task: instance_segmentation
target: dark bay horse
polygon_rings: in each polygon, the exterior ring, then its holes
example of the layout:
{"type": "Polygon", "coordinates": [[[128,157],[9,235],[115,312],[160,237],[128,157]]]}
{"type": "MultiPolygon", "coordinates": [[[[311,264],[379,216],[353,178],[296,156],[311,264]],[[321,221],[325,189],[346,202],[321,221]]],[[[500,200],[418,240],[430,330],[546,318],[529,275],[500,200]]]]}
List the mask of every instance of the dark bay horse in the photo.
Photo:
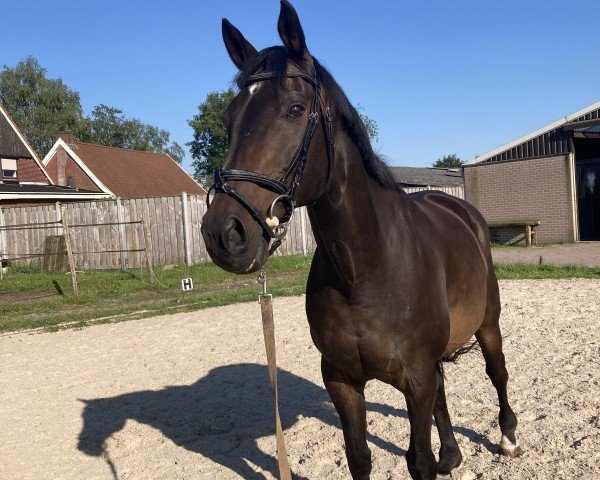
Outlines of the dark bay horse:
{"type": "Polygon", "coordinates": [[[376,378],[399,389],[405,395],[411,431],[406,458],[411,477],[426,480],[449,472],[463,460],[452,427],[446,403],[441,360],[457,351],[475,334],[486,361],[486,371],[499,395],[500,452],[514,457],[521,452],[514,433],[518,422],[508,402],[507,379],[499,321],[500,309],[499,290],[492,264],[488,228],[480,213],[465,201],[434,191],[408,195],[399,188],[385,164],[373,152],[363,122],[329,72],[309,53],[297,14],[287,0],[282,0],[277,28],[284,45],[257,51],[228,20],[223,20],[223,36],[228,53],[239,70],[236,80],[240,91],[222,117],[229,133],[229,148],[224,167],[215,173],[215,194],[202,223],[202,235],[214,263],[231,272],[244,273],[260,270],[267,260],[271,242],[279,236],[294,207],[306,205],[317,245],[307,285],[306,310],[313,340],[323,356],[321,366],[324,383],[342,422],[349,468],[354,479],[369,479],[372,457],[367,444],[364,388],[367,381],[376,378]],[[431,449],[432,415],[441,439],[438,463],[431,449]]]}

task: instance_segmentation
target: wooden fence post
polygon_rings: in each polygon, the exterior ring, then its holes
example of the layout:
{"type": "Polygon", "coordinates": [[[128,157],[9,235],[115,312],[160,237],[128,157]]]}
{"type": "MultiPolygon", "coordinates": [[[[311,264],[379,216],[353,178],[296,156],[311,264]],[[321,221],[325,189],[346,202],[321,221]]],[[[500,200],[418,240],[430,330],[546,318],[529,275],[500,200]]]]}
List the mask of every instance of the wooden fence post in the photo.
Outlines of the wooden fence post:
{"type": "Polygon", "coordinates": [[[126,264],[126,253],[123,251],[126,250],[125,239],[125,225],[121,223],[124,221],[121,201],[120,197],[116,197],[117,218],[118,226],[120,257],[120,266],[121,270],[125,270],[126,264]]]}
{"type": "MultiPolygon", "coordinates": [[[[0,280],[4,279],[3,278],[2,263],[2,258],[6,253],[7,243],[5,230],[2,228],[0,230],[0,280]]],[[[5,226],[4,213],[3,209],[0,205],[0,228],[5,226]]]]}
{"type": "Polygon", "coordinates": [[[64,209],[66,207],[61,207],[62,222],[67,253],[69,266],[72,282],[73,292],[75,296],[78,296],[78,286],[76,276],[75,264],[73,255],[71,242],[69,229],[66,221],[66,217],[64,209]]]}
{"type": "Polygon", "coordinates": [[[5,231],[1,227],[4,227],[4,215],[2,207],[0,206],[0,281],[4,280],[3,279],[3,273],[2,258],[5,252],[5,244],[6,246],[5,237],[5,231]]]}
{"type": "Polygon", "coordinates": [[[189,220],[188,196],[186,192],[182,192],[181,196],[182,204],[182,211],[183,233],[184,253],[185,261],[187,266],[191,266],[192,264],[190,239],[189,220]]]}
{"type": "MultiPolygon", "coordinates": [[[[55,204],[55,220],[58,222],[62,222],[62,212],[61,205],[59,201],[58,200],[55,204]]],[[[62,235],[63,233],[62,223],[58,223],[56,229],[56,234],[58,235],[62,235]]]]}
{"type": "Polygon", "coordinates": [[[302,243],[302,255],[305,256],[307,255],[307,245],[306,222],[306,208],[301,206],[300,211],[300,224],[302,243]]]}
{"type": "Polygon", "coordinates": [[[145,210],[143,214],[142,225],[145,242],[146,265],[148,270],[149,282],[152,283],[155,278],[153,270],[153,256],[152,243],[150,233],[149,216],[145,210]]]}

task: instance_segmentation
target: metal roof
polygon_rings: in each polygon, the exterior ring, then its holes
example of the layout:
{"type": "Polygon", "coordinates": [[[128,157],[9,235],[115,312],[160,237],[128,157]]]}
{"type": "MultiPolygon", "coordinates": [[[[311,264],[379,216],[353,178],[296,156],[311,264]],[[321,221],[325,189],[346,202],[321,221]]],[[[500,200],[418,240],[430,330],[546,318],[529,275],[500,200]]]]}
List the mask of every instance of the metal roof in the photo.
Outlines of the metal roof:
{"type": "Polygon", "coordinates": [[[463,182],[462,169],[429,168],[407,167],[389,167],[396,180],[400,183],[407,186],[430,186],[434,187],[449,186],[462,186],[463,182]]]}
{"type": "MultiPolygon", "coordinates": [[[[572,122],[584,122],[591,119],[598,120],[598,115],[597,111],[600,111],[600,101],[598,101],[569,115],[563,117],[543,127],[515,140],[505,144],[482,155],[476,157],[464,165],[472,165],[486,162],[511,150],[521,146],[539,137],[546,136],[549,142],[554,141],[555,147],[548,154],[558,154],[563,153],[565,139],[561,138],[554,139],[550,138],[553,131],[561,130],[553,133],[561,133],[563,127],[572,122]]],[[[531,155],[525,155],[516,158],[524,158],[531,155]]]]}

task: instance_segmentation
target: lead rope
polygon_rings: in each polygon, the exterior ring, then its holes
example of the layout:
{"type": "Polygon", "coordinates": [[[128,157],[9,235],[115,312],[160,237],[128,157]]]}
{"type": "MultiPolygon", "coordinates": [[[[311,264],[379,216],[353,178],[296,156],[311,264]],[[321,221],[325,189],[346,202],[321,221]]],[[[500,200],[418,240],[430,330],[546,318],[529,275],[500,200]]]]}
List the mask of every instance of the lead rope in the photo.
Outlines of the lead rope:
{"type": "Polygon", "coordinates": [[[289,465],[283,432],[279,413],[277,380],[276,359],[276,353],[274,331],[274,321],[272,301],[272,295],[268,293],[267,286],[266,272],[262,268],[258,277],[258,282],[262,287],[262,292],[259,296],[259,301],[261,308],[263,331],[271,387],[273,395],[275,411],[277,453],[280,477],[281,480],[292,480],[291,471],[289,465]]]}

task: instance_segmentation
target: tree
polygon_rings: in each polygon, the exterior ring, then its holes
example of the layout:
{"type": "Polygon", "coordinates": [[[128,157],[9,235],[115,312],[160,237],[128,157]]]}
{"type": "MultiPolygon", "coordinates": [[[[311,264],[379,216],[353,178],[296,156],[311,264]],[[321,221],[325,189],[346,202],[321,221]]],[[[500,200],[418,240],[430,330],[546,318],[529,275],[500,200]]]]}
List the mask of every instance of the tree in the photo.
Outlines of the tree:
{"type": "Polygon", "coordinates": [[[433,163],[433,167],[438,168],[459,168],[465,163],[455,154],[449,154],[439,159],[433,163]]]}
{"type": "MultiPolygon", "coordinates": [[[[194,139],[187,144],[190,148],[193,160],[194,176],[202,182],[206,177],[211,175],[215,169],[221,167],[226,156],[228,144],[227,131],[220,117],[235,96],[235,91],[231,88],[222,92],[217,91],[209,93],[204,101],[198,106],[199,112],[188,122],[194,131],[194,139]]],[[[378,128],[377,123],[362,112],[362,106],[358,107],[359,114],[364,123],[371,141],[378,141],[378,128]]]]}
{"type": "Polygon", "coordinates": [[[363,122],[367,131],[367,133],[371,142],[378,142],[379,137],[378,128],[377,122],[369,117],[364,113],[364,108],[359,104],[357,107],[357,111],[363,122]]]}
{"type": "Polygon", "coordinates": [[[155,152],[156,153],[163,152],[168,154],[180,164],[184,156],[184,149],[175,142],[170,143],[170,136],[169,132],[136,119],[127,119],[120,109],[102,104],[94,108],[91,115],[83,120],[78,133],[78,138],[83,141],[108,146],[155,152]]]}
{"type": "Polygon", "coordinates": [[[36,59],[31,56],[19,62],[13,69],[5,65],[0,75],[0,102],[4,104],[14,121],[24,133],[35,150],[42,156],[50,149],[54,142],[58,133],[70,131],[77,131],[83,117],[79,94],[71,89],[60,79],[50,79],[46,77],[46,70],[42,68],[36,59]]]}
{"type": "Polygon", "coordinates": [[[102,145],[156,152],[165,152],[180,164],[185,154],[183,148],[175,142],[170,143],[170,133],[136,119],[127,119],[119,109],[101,104],[95,108],[88,118],[83,117],[79,94],[65,85],[61,79],[50,79],[46,77],[47,72],[34,57],[30,56],[12,68],[4,65],[4,70],[0,72],[0,102],[4,104],[13,119],[40,155],[45,155],[54,143],[59,133],[74,133],[78,139],[102,145]]]}
{"type": "Polygon", "coordinates": [[[235,96],[234,90],[230,88],[220,92],[216,91],[209,93],[204,101],[198,107],[199,112],[188,122],[194,131],[194,139],[188,143],[193,160],[194,175],[198,180],[203,179],[212,174],[215,169],[221,167],[227,152],[228,144],[227,131],[221,119],[222,114],[235,96]]]}

